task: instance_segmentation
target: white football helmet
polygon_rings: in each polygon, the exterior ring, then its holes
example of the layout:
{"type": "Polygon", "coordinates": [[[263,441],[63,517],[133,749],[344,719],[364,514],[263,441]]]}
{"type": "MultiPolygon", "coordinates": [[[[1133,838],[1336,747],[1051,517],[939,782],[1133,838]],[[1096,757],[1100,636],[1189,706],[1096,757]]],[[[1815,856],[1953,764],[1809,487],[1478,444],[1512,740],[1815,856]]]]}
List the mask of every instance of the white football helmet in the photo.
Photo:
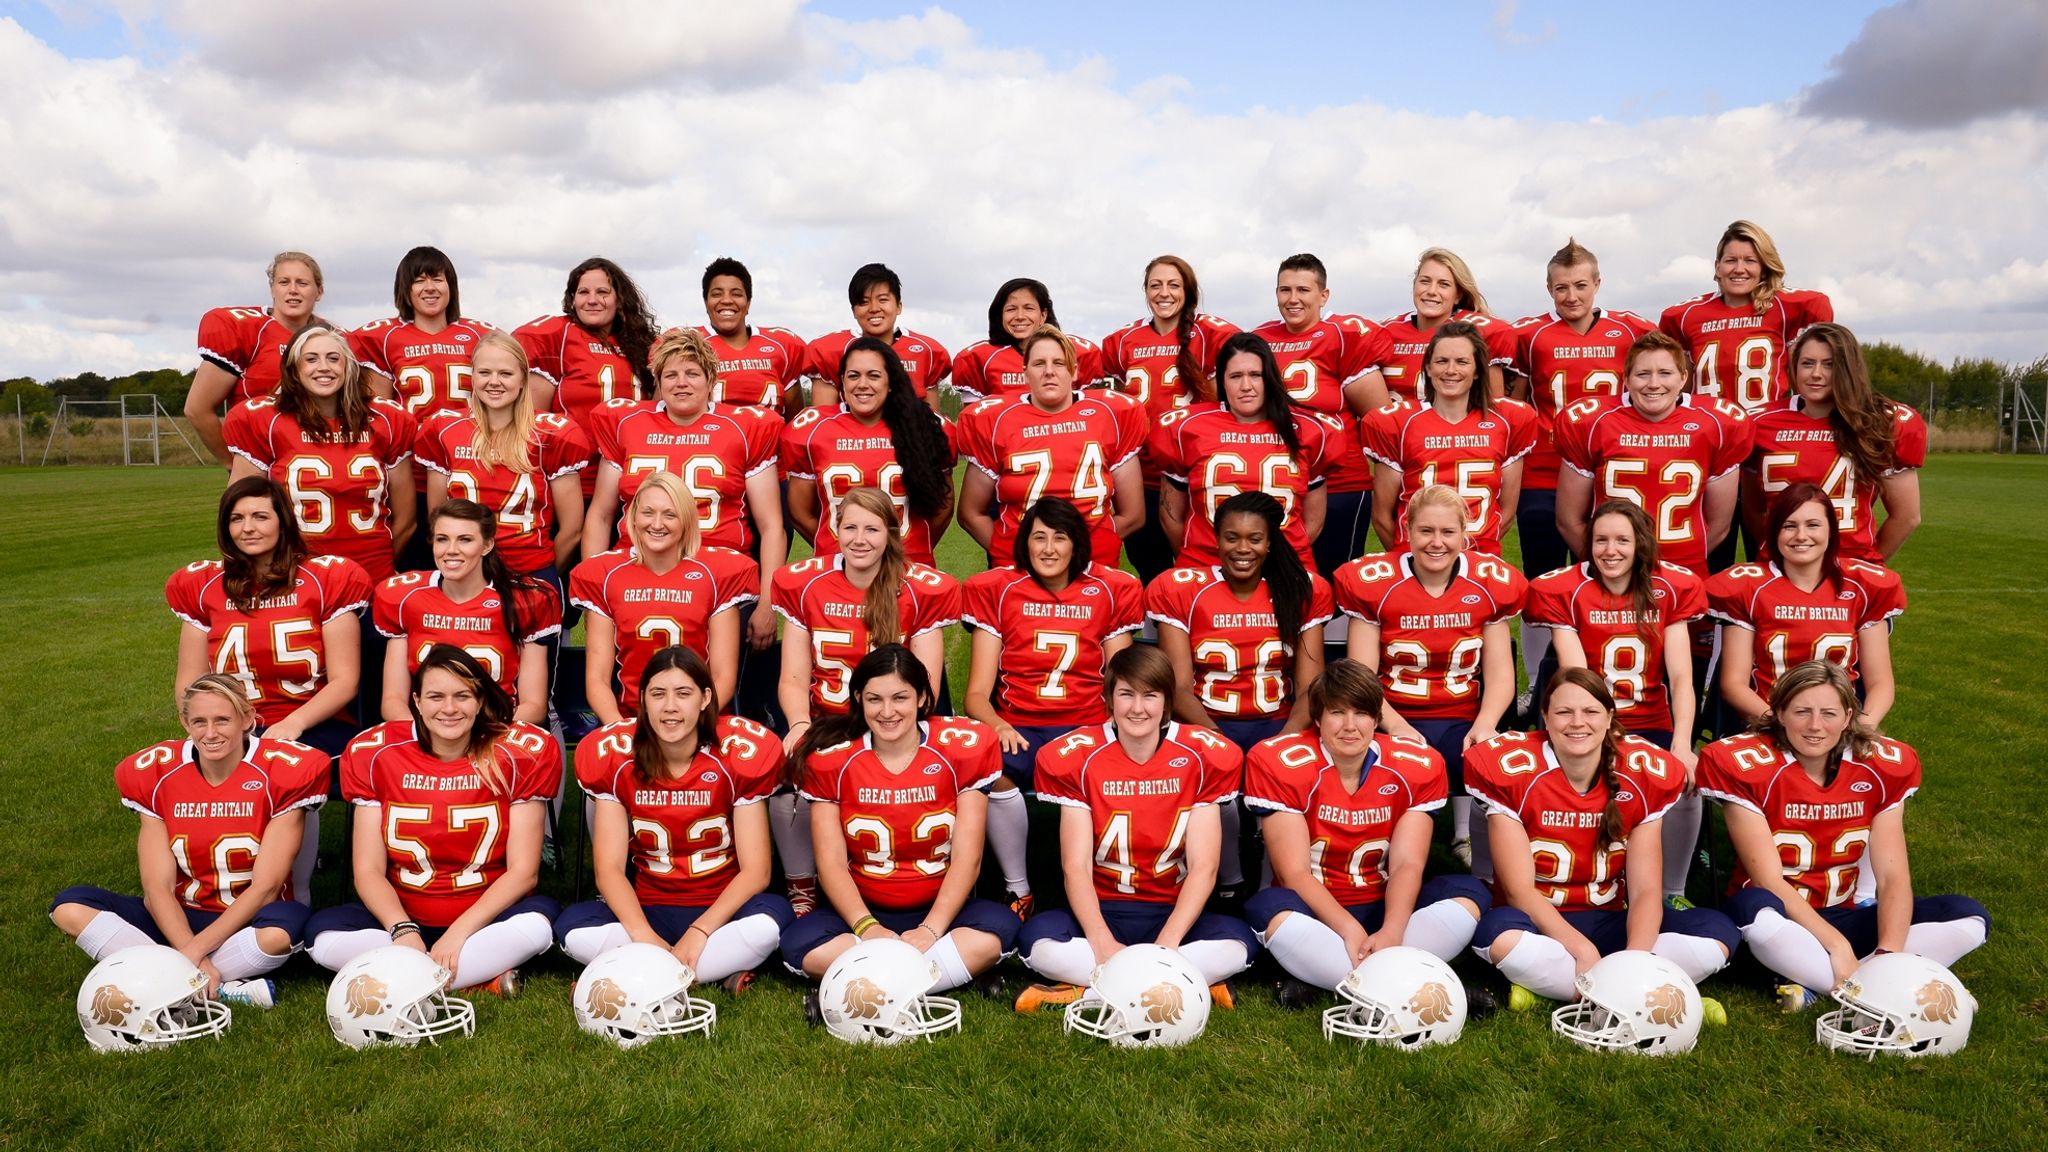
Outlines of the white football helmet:
{"type": "Polygon", "coordinates": [[[1820,1016],[1815,1026],[1818,1043],[1831,1050],[1865,1054],[1872,1058],[1880,1052],[1909,1057],[1952,1054],[1965,1047],[1978,1003],[1948,968],[1928,958],[1904,953],[1890,953],[1867,958],[1832,996],[1843,1008],[1820,1016]]]}
{"type": "Polygon", "coordinates": [[[639,1047],[657,1037],[700,1033],[710,1035],[716,1024],[717,1008],[709,1001],[687,995],[695,974],[667,949],[653,944],[634,942],[607,952],[590,962],[575,985],[573,1000],[577,1022],[584,1031],[610,1039],[624,1050],[639,1047]]]}
{"type": "Polygon", "coordinates": [[[226,1004],[206,997],[208,978],[177,949],[151,944],[121,949],[99,962],[87,976],[77,996],[77,1015],[89,1044],[98,1051],[137,1051],[163,1047],[200,1036],[217,1036],[231,1026],[231,1012],[226,1004]]]}
{"type": "Polygon", "coordinates": [[[1191,1042],[1203,1033],[1211,1008],[1210,988],[1199,972],[1179,951],[1154,944],[1142,944],[1126,947],[1094,970],[1089,993],[1066,1007],[1064,1029],[1107,1040],[1117,1047],[1177,1047],[1191,1042]]]}
{"type": "Polygon", "coordinates": [[[961,1009],[957,999],[927,994],[941,976],[936,964],[913,946],[894,938],[859,942],[836,959],[823,976],[818,991],[820,1012],[827,1028],[834,1036],[849,1042],[891,1045],[916,1037],[928,1037],[959,1029],[961,1009]]]}
{"type": "Polygon", "coordinates": [[[1646,1055],[1675,1055],[1693,1048],[1702,1023],[1702,1003],[1695,984],[1675,963],[1647,951],[1626,950],[1604,957],[1576,979],[1580,1000],[1557,1009],[1552,1016],[1553,1029],[1587,1050],[1622,1051],[1646,1055]]]}
{"type": "Polygon", "coordinates": [[[468,1001],[447,996],[443,990],[453,975],[425,953],[403,945],[389,945],[368,951],[345,964],[336,974],[327,997],[327,1017],[334,1036],[347,1047],[361,1049],[382,1046],[414,1046],[423,1038],[431,1040],[457,1032],[466,1036],[474,1034],[474,1008],[468,1001]]]}
{"type": "Polygon", "coordinates": [[[1339,1003],[1323,1012],[1323,1031],[1327,1041],[1339,1035],[1405,1049],[1453,1042],[1460,1036],[1467,1017],[1467,996],[1461,980],[1444,960],[1419,948],[1401,946],[1372,952],[1336,988],[1339,1003]]]}

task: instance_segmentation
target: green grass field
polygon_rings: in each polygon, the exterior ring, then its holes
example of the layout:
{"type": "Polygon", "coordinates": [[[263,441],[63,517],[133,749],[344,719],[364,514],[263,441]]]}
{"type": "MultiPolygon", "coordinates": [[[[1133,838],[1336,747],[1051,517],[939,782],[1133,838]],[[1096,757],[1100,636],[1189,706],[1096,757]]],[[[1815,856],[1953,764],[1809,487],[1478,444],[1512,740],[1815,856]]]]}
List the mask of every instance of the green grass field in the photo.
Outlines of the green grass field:
{"type": "MultiPolygon", "coordinates": [[[[1920,748],[1927,780],[1908,817],[1917,890],[1974,894],[1995,916],[1991,942],[1958,966],[1980,1005],[1968,1050],[1948,1060],[1867,1063],[1825,1053],[1813,1044],[1811,1017],[1781,1018],[1758,988],[1726,973],[1707,988],[1728,1006],[1731,1027],[1707,1032],[1692,1055],[1667,1061],[1592,1056],[1549,1034],[1544,1016],[1504,1014],[1472,1025],[1454,1048],[1409,1055],[1326,1045],[1313,1013],[1283,1013],[1256,987],[1236,1013],[1217,1012],[1204,1039],[1179,1052],[1122,1053],[1060,1034],[1057,1016],[1015,1017],[1005,1005],[967,995],[964,1035],[895,1050],[853,1049],[803,1025],[796,984],[772,977],[722,1009],[719,1033],[621,1053],[576,1031],[567,995],[574,972],[558,954],[540,963],[523,999],[478,998],[478,1035],[437,1047],[359,1054],[336,1045],[323,1022],[324,978],[302,958],[283,971],[278,1009],[239,1011],[226,1039],[131,1058],[91,1053],[74,1022],[73,997],[90,964],[45,918],[49,896],[69,882],[135,889],[134,819],[117,804],[109,772],[123,754],[177,732],[169,700],[176,632],[160,590],[173,567],[210,554],[217,473],[198,469],[0,469],[0,605],[17,639],[0,647],[0,806],[13,850],[0,857],[0,1014],[8,1035],[0,1080],[0,1148],[493,1148],[646,1144],[679,1147],[1296,1147],[2042,1148],[2048,1140],[2048,966],[2037,949],[2048,926],[2048,777],[2048,460],[1942,455],[1924,472],[1927,520],[1900,562],[1913,602],[1894,639],[1902,686],[1890,731],[1920,748]]],[[[956,573],[980,568],[957,532],[942,559],[956,573]]],[[[340,844],[341,808],[324,821],[330,859],[340,844]]]]}

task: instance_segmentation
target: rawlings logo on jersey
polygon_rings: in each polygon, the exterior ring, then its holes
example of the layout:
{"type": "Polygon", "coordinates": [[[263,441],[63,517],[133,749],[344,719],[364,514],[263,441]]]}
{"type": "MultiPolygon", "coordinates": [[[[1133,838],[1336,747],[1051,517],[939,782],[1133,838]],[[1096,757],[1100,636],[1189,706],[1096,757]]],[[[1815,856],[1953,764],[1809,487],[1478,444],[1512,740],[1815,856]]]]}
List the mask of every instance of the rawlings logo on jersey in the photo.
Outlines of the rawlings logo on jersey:
{"type": "Polygon", "coordinates": [[[1651,989],[1645,995],[1645,1005],[1648,1020],[1652,1023],[1665,1026],[1675,1026],[1683,1024],[1685,1017],[1685,998],[1681,989],[1674,985],[1666,983],[1651,989]]]}
{"type": "Polygon", "coordinates": [[[1634,794],[1626,789],[1615,793],[1614,800],[1618,803],[1625,803],[1634,799],[1634,794]]]}
{"type": "Polygon", "coordinates": [[[859,977],[849,982],[845,990],[843,1010],[847,1018],[859,1020],[879,1019],[883,1007],[887,999],[886,993],[870,979],[859,977]]]}
{"type": "Polygon", "coordinates": [[[259,791],[263,789],[264,785],[262,781],[258,780],[251,780],[243,782],[242,789],[249,791],[259,791]]]}
{"type": "Polygon", "coordinates": [[[94,992],[91,1008],[92,1017],[96,1024],[107,1026],[118,1026],[124,1023],[128,1014],[134,1010],[135,1004],[131,997],[114,985],[103,985],[94,992]]]}
{"type": "Polygon", "coordinates": [[[1932,980],[1916,991],[1916,1001],[1924,1018],[1933,1022],[1950,1023],[1956,1018],[1958,1011],[1958,1000],[1953,988],[1938,980],[1932,980]]]}
{"type": "Polygon", "coordinates": [[[592,983],[587,997],[586,1010],[592,1018],[618,1021],[626,1002],[626,995],[623,989],[611,979],[603,978],[592,983]]]}
{"type": "Polygon", "coordinates": [[[345,993],[345,1006],[351,1015],[358,1018],[377,1014],[382,1010],[384,1001],[388,995],[387,985],[367,974],[359,974],[349,984],[345,993]]]}
{"type": "Polygon", "coordinates": [[[1434,1025],[1450,1019],[1453,1014],[1452,1002],[1446,987],[1438,982],[1431,982],[1422,986],[1410,1000],[1407,1007],[1424,1025],[1434,1025]]]}
{"type": "Polygon", "coordinates": [[[1144,1009],[1144,1018],[1147,1022],[1162,1025],[1170,1025],[1178,1022],[1184,1013],[1183,996],[1179,986],[1163,982],[1150,987],[1139,996],[1139,1006],[1144,1009]]]}
{"type": "Polygon", "coordinates": [[[1874,785],[1868,781],[1857,781],[1851,784],[1850,789],[1851,793],[1866,793],[1873,790],[1874,785]]]}
{"type": "Polygon", "coordinates": [[[1184,767],[1190,763],[1190,759],[1186,757],[1177,757],[1169,761],[1169,767],[1174,768],[1180,768],[1184,767]]]}

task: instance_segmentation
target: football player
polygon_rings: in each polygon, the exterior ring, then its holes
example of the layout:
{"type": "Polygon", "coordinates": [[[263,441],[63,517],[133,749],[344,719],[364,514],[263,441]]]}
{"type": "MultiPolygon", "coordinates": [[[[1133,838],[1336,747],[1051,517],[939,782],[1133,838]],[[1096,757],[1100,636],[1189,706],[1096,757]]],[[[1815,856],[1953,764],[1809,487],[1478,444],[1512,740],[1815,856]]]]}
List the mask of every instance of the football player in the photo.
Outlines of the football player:
{"type": "Polygon", "coordinates": [[[325,288],[318,262],[303,252],[285,251],[274,256],[266,272],[271,300],[269,307],[224,307],[210,310],[201,317],[197,341],[200,360],[184,405],[184,414],[213,455],[223,463],[233,463],[222,425],[221,409],[271,394],[282,375],[285,348],[299,331],[318,320],[314,312],[325,288]]]}
{"type": "Polygon", "coordinates": [[[669,948],[700,983],[721,984],[735,995],[752,982],[753,970],[773,954],[794,916],[786,899],[766,892],[773,862],[765,800],[780,782],[783,746],[771,731],[741,717],[721,716],[710,669],[700,655],[677,645],[658,651],[644,668],[635,718],[590,733],[576,748],[577,779],[596,807],[592,840],[598,899],[569,906],[554,925],[560,949],[583,964],[633,941],[669,948]]]}
{"type": "Polygon", "coordinates": [[[1499,556],[1506,524],[1515,517],[1525,457],[1535,445],[1536,419],[1533,409],[1513,399],[1489,397],[1480,381],[1488,349],[1478,329],[1459,319],[1438,326],[1430,337],[1422,371],[1422,404],[1397,401],[1368,414],[1360,424],[1367,454],[1374,462],[1373,516],[1375,532],[1398,547],[1406,542],[1397,529],[1400,513],[1417,490],[1441,482],[1456,489],[1467,503],[1467,537],[1475,550],[1499,556]]]}
{"type": "Polygon", "coordinates": [[[512,704],[477,660],[451,645],[437,645],[428,652],[414,676],[410,719],[373,726],[352,742],[342,762],[343,795],[354,807],[351,856],[357,902],[324,908],[306,925],[310,956],[323,967],[335,971],[366,951],[395,944],[420,950],[452,973],[451,988],[483,987],[503,997],[518,994],[518,967],[549,948],[559,904],[535,892],[547,802],[556,796],[563,772],[561,748],[547,731],[512,720],[512,704]]]}
{"type": "MultiPolygon", "coordinates": [[[[1660,820],[1684,786],[1685,768],[1666,751],[1624,734],[1603,679],[1588,668],[1561,669],[1545,688],[1542,731],[1501,735],[1468,751],[1465,775],[1472,795],[1485,804],[1495,879],[1496,905],[1479,919],[1472,950],[1511,980],[1510,1008],[1532,1008],[1535,997],[1564,1001],[1576,1000],[1575,980],[1604,955],[1624,949],[1656,952],[1698,982],[1724,967],[1740,937],[1727,916],[1709,909],[1668,907],[1658,898],[1663,880],[1660,820]]],[[[1720,1004],[1703,1000],[1706,1020],[1726,1023],[1720,1004]]]]}
{"type": "Polygon", "coordinates": [[[917,396],[937,411],[941,384],[952,374],[952,359],[945,347],[926,335],[899,327],[903,296],[901,278],[884,264],[872,263],[860,267],[849,282],[848,295],[856,327],[814,339],[807,344],[804,371],[811,384],[811,404],[825,409],[846,400],[841,391],[841,374],[846,352],[855,339],[868,335],[894,350],[917,396]]]}
{"type": "MultiPolygon", "coordinates": [[[[1027,374],[1023,344],[1041,328],[1060,328],[1047,287],[1042,282],[1027,278],[1013,278],[999,287],[988,310],[988,339],[971,344],[955,356],[951,372],[953,388],[967,403],[987,398],[1017,396],[1033,389],[1027,374]]],[[[1074,375],[1079,387],[1090,387],[1103,376],[1101,352],[1091,341],[1069,336],[1074,352],[1074,375]]]]}
{"type": "Polygon", "coordinates": [[[1419,947],[1449,961],[1470,943],[1478,919],[1492,904],[1487,888],[1471,876],[1443,875],[1423,881],[1432,829],[1431,813],[1445,805],[1448,781],[1441,757],[1418,739],[1392,736],[1379,726],[1384,693],[1371,668],[1349,659],[1331,662],[1306,691],[1310,729],[1261,742],[1251,750],[1246,767],[1245,803],[1258,814],[1275,882],[1248,900],[1245,914],[1294,983],[1280,990],[1283,1006],[1306,1004],[1310,988],[1332,990],[1373,951],[1399,946],[1419,947]]]}
{"type": "MultiPolygon", "coordinates": [[[[1161,255],[1147,265],[1142,283],[1150,315],[1114,332],[1101,343],[1103,366],[1112,386],[1139,401],[1149,428],[1174,409],[1215,401],[1213,370],[1220,344],[1238,331],[1233,324],[1199,312],[1200,286],[1191,264],[1176,255],[1161,255]]],[[[1147,583],[1174,564],[1174,545],[1163,535],[1158,518],[1162,470],[1147,444],[1140,457],[1144,487],[1145,519],[1124,543],[1140,580],[1147,583]]]]}
{"type": "Polygon", "coordinates": [[[1916,898],[1911,887],[1902,808],[1921,783],[1921,763],[1911,746],[1881,736],[1857,717],[1858,703],[1846,672],[1831,662],[1814,660],[1792,666],[1772,685],[1771,706],[1756,731],[1715,742],[1702,750],[1699,773],[1702,789],[1722,803],[1730,838],[1740,863],[1728,909],[1754,956],[1789,982],[1776,989],[1786,1012],[1802,1009],[1842,984],[1868,955],[1906,951],[1950,966],[1986,940],[1990,916],[1979,902],[1956,894],[1916,898]],[[1875,872],[1875,904],[1857,901],[1858,876],[1864,869],[1875,872]]]}
{"type": "Polygon", "coordinates": [[[792,415],[801,407],[798,383],[805,369],[806,347],[802,339],[788,329],[752,326],[748,323],[753,289],[752,274],[742,262],[721,256],[705,267],[700,285],[708,324],[698,328],[716,357],[709,399],[721,405],[758,407],[792,415]]]}
{"type": "Polygon", "coordinates": [[[1020,955],[1034,971],[1056,983],[1028,986],[1015,1002],[1019,1013],[1081,999],[1095,969],[1129,944],[1154,943],[1177,950],[1210,982],[1213,1001],[1227,1008],[1235,1003],[1226,981],[1249,965],[1260,945],[1244,920],[1203,910],[1215,886],[1224,840],[1218,807],[1236,802],[1242,784],[1242,754],[1229,741],[1207,728],[1171,722],[1176,672],[1156,646],[1133,643],[1111,659],[1104,681],[1110,722],[1078,730],[1040,750],[1036,772],[1040,797],[1060,805],[1060,860],[1069,908],[1039,912],[1025,925],[1018,942],[1020,955]]]}
{"type": "MultiPolygon", "coordinates": [[[[1466,501],[1455,489],[1439,484],[1419,489],[1405,509],[1406,551],[1369,554],[1341,569],[1333,585],[1337,605],[1353,620],[1352,652],[1378,675],[1386,697],[1382,723],[1396,734],[1421,738],[1443,759],[1450,776],[1453,852],[1465,864],[1474,865],[1470,798],[1463,796],[1462,759],[1466,747],[1493,738],[1515,694],[1514,659],[1507,622],[1520,613],[1527,592],[1524,577],[1497,558],[1468,550],[1466,501]]],[[[1474,872],[1488,879],[1481,843],[1474,872]]]]}
{"type": "Polygon", "coordinates": [[[496,551],[496,520],[491,512],[473,501],[459,499],[443,502],[436,510],[429,527],[436,570],[395,574],[376,589],[372,612],[374,624],[386,640],[382,716],[389,721],[407,717],[410,681],[424,654],[440,643],[460,648],[476,659],[515,703],[515,721],[545,726],[549,715],[549,655],[545,641],[559,633],[563,614],[560,595],[551,584],[513,574],[496,551]]]}
{"type": "Polygon", "coordinates": [[[1007,907],[972,895],[980,867],[987,804],[982,792],[1001,771],[994,733],[976,720],[934,715],[935,698],[924,660],[901,644],[885,643],[860,658],[848,681],[853,710],[825,721],[797,746],[803,795],[810,801],[820,885],[828,904],[798,918],[782,936],[784,963],[814,980],[859,939],[899,938],[924,952],[941,973],[933,992],[958,987],[993,968],[1011,949],[1021,923],[1007,907]]]}
{"type": "Polygon", "coordinates": [[[178,705],[188,739],[159,742],[126,758],[114,772],[122,804],[138,812],[142,825],[137,848],[143,895],[137,898],[86,885],[67,888],[53,900],[50,918],[96,962],[128,947],[155,943],[175,948],[208,977],[208,995],[265,1008],[274,1003],[272,982],[259,978],[283,964],[303,940],[309,909],[291,881],[308,813],[326,801],[330,757],[306,745],[253,735],[259,719],[239,685],[227,675],[208,673],[180,690],[178,705]]]}
{"type": "Polygon", "coordinates": [[[784,434],[780,452],[790,519],[797,531],[814,544],[814,555],[831,555],[837,550],[836,519],[846,493],[856,487],[875,487],[890,494],[905,525],[905,548],[911,560],[934,565],[934,547],[952,520],[954,455],[949,425],[935,410],[918,399],[906,366],[894,350],[880,339],[863,335],[849,342],[833,371],[839,403],[813,405],[794,416],[784,434]]]}
{"type": "Polygon", "coordinates": [[[1218,403],[1193,405],[1162,416],[1147,442],[1165,477],[1158,508],[1162,529],[1177,551],[1176,564],[1191,568],[1211,567],[1219,561],[1213,521],[1221,504],[1242,491],[1264,491],[1283,506],[1285,537],[1298,553],[1309,556],[1312,542],[1321,538],[1326,519],[1328,474],[1333,441],[1341,448],[1346,432],[1317,414],[1295,406],[1283,389],[1281,375],[1269,344],[1256,334],[1240,333],[1225,340],[1218,354],[1218,403]]]}
{"type": "Polygon", "coordinates": [[[1466,261],[1447,249],[1433,246],[1421,254],[1411,285],[1413,311],[1382,322],[1381,348],[1377,359],[1387,396],[1374,396],[1383,405],[1389,398],[1421,402],[1421,372],[1432,331],[1449,320],[1462,320],[1478,328],[1489,349],[1485,378],[1490,396],[1503,396],[1507,369],[1513,368],[1516,339],[1513,325],[1489,314],[1489,307],[1466,261]]]}
{"type": "MultiPolygon", "coordinates": [[[[656,324],[639,288],[616,263],[601,257],[591,257],[570,270],[559,314],[537,318],[512,332],[527,353],[531,371],[529,385],[536,410],[561,415],[588,433],[591,410],[614,400],[637,400],[654,385],[650,356],[658,339],[656,324]]],[[[596,474],[587,470],[581,479],[586,502],[595,490],[596,474]]]]}
{"type": "Polygon", "coordinates": [[[1786,407],[1769,409],[1755,418],[1754,443],[1741,480],[1745,528],[1752,539],[1765,540],[1763,520],[1771,499],[1792,483],[1815,483],[1829,496],[1840,530],[1844,558],[1886,565],[1917,527],[1922,513],[1918,470],[1926,461],[1928,433],[1925,421],[1914,409],[1874,392],[1858,341],[1846,327],[1826,322],[1811,326],[1793,341],[1787,358],[1791,366],[1793,400],[1786,407]],[[1880,502],[1886,511],[1880,528],[1876,508],[1880,502]]]}
{"type": "Polygon", "coordinates": [[[1795,664],[1817,659],[1841,665],[1858,688],[1861,720],[1876,729],[1894,702],[1895,687],[1889,643],[1891,620],[1906,609],[1906,593],[1899,576],[1878,565],[1840,558],[1840,528],[1827,494],[1813,484],[1793,484],[1774,497],[1762,539],[1766,549],[1759,563],[1739,565],[1709,578],[1706,588],[1711,614],[1724,623],[1718,679],[1724,701],[1742,717],[1753,723],[1766,715],[1774,681],[1795,664]]]}
{"type": "Polygon", "coordinates": [[[1019,347],[1031,381],[1027,393],[985,399],[962,412],[958,426],[961,455],[969,461],[958,506],[959,523],[997,566],[1011,556],[1024,508],[1048,493],[1070,499],[1090,523],[1095,557],[1113,567],[1121,555],[1122,537],[1135,529],[1145,514],[1138,454],[1145,437],[1144,415],[1136,400],[1116,392],[1082,392],[1076,384],[1079,359],[1075,341],[1057,329],[1045,326],[1030,334],[1019,347]]]}

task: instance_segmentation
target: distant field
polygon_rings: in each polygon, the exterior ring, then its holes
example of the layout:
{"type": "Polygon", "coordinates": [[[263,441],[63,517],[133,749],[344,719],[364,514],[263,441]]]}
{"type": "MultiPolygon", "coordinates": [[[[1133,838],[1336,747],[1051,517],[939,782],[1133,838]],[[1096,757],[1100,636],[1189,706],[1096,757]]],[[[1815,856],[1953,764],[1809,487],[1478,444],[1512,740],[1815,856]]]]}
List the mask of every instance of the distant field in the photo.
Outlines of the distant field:
{"type": "MultiPolygon", "coordinates": [[[[558,955],[541,962],[524,999],[478,998],[478,1035],[435,1048],[359,1055],[334,1044],[323,1021],[324,979],[303,959],[285,969],[278,1009],[239,1011],[226,1039],[153,1056],[103,1057],[86,1049],[73,1017],[73,997],[89,964],[44,918],[49,896],[69,882],[135,888],[134,819],[118,805],[108,774],[119,757],[176,731],[169,699],[176,631],[160,593],[174,567],[209,554],[219,474],[207,469],[0,469],[0,602],[17,638],[0,647],[0,805],[16,848],[0,859],[0,1017],[11,1037],[0,1082],[0,1148],[363,1148],[676,1147],[933,1148],[1012,1143],[1047,1147],[1720,1148],[2042,1148],[2048,1127],[2048,967],[2041,948],[2048,922],[2048,459],[1940,455],[1924,473],[1927,520],[1900,562],[1912,599],[1894,640],[1902,684],[1890,731],[1918,747],[1928,770],[1909,816],[1916,890],[1974,894],[1994,912],[1991,942],[1958,966],[1980,1005],[1969,1049],[1944,1061],[1867,1063],[1829,1055],[1813,1045],[1811,1018],[1783,1019],[1738,969],[1707,986],[1727,1005],[1733,1026],[1707,1033],[1689,1057],[1659,1061],[1593,1057],[1551,1035],[1542,1016],[1505,1014],[1471,1026],[1455,1048],[1413,1055],[1330,1047],[1311,1013],[1283,1013],[1255,986],[1189,1050],[1123,1054],[1060,1034],[1056,1017],[1016,1017],[1003,1005],[967,996],[964,1035],[899,1050],[854,1050],[802,1025],[796,984],[774,977],[722,1010],[719,1034],[622,1054],[577,1033],[567,998],[574,970],[558,955]]],[[[982,566],[958,532],[942,548],[941,565],[963,575],[982,566]]],[[[324,829],[330,859],[339,851],[344,812],[330,805],[324,829]]],[[[567,897],[568,879],[548,878],[546,888],[567,897]]]]}

